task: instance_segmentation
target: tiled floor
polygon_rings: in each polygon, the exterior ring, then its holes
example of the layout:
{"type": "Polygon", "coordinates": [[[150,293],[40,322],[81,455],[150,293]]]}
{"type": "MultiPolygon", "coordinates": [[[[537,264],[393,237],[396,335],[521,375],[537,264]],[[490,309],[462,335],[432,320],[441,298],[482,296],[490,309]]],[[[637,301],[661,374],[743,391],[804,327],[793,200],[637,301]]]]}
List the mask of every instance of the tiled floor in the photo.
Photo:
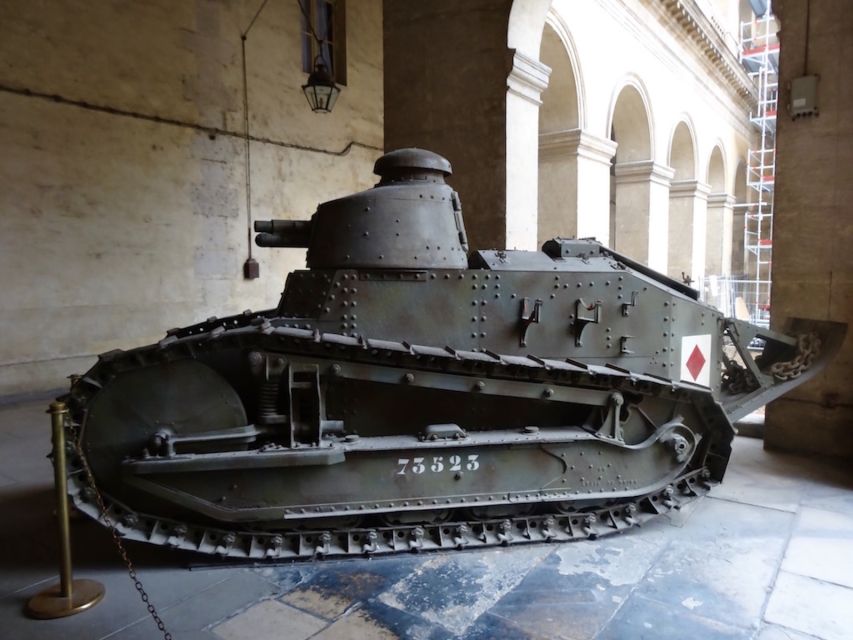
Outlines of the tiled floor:
{"type": "MultiPolygon", "coordinates": [[[[724,638],[853,640],[853,465],[765,452],[758,440],[738,438],[725,484],[688,509],[621,536],[563,545],[535,545],[483,551],[254,567],[187,568],[196,558],[142,545],[129,546],[145,585],[175,639],[363,639],[406,638],[427,639],[602,638],[707,639],[724,638]]],[[[90,611],[61,621],[31,621],[21,614],[26,599],[55,580],[55,535],[52,517],[51,468],[45,456],[49,447],[49,428],[42,401],[0,407],[0,637],[18,640],[49,638],[102,639],[158,638],[158,633],[128,579],[106,533],[83,518],[73,524],[77,576],[98,579],[108,588],[105,601],[90,611]]]]}

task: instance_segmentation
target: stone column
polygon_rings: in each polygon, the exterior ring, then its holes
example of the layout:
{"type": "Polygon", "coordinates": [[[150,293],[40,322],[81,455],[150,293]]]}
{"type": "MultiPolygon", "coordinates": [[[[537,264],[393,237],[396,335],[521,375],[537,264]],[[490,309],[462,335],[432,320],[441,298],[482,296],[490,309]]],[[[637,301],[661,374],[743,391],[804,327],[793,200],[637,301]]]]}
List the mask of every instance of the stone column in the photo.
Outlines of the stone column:
{"type": "Polygon", "coordinates": [[[615,238],[611,238],[610,243],[616,250],[659,271],[666,272],[668,257],[667,245],[668,229],[669,190],[674,170],[650,160],[616,164],[615,170],[616,199],[615,210],[615,238]]]}
{"type": "Polygon", "coordinates": [[[578,129],[539,134],[539,220],[538,239],[540,245],[545,241],[556,236],[593,237],[605,244],[609,244],[609,215],[610,163],[617,146],[615,142],[592,135],[578,129]]]}
{"type": "Polygon", "coordinates": [[[538,137],[540,96],[548,84],[550,68],[538,61],[516,51],[512,58],[512,68],[507,79],[506,114],[506,248],[533,250],[537,249],[538,177],[538,137]]]}
{"type": "Polygon", "coordinates": [[[682,274],[687,274],[695,281],[705,274],[707,201],[710,188],[707,184],[694,180],[681,180],[672,183],[669,196],[669,207],[668,274],[681,282],[682,274]]]}
{"type": "Polygon", "coordinates": [[[706,238],[706,270],[708,274],[729,276],[732,272],[733,231],[733,208],[735,201],[735,197],[725,193],[716,193],[708,196],[707,205],[706,238]]]}
{"type": "Polygon", "coordinates": [[[746,207],[739,206],[734,208],[732,219],[732,226],[731,243],[732,249],[731,254],[731,273],[737,275],[741,275],[745,272],[744,252],[745,248],[744,243],[745,221],[746,207]]]}

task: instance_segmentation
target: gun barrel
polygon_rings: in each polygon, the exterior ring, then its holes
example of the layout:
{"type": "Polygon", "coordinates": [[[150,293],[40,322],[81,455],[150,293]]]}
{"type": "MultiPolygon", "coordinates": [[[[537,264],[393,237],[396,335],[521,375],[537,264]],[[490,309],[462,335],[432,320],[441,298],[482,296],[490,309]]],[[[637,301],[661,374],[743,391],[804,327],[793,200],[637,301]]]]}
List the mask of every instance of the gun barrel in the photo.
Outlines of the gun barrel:
{"type": "Polygon", "coordinates": [[[257,233],[255,241],[258,246],[265,247],[307,248],[309,246],[311,231],[311,221],[301,220],[259,220],[254,222],[254,229],[257,233]]]}

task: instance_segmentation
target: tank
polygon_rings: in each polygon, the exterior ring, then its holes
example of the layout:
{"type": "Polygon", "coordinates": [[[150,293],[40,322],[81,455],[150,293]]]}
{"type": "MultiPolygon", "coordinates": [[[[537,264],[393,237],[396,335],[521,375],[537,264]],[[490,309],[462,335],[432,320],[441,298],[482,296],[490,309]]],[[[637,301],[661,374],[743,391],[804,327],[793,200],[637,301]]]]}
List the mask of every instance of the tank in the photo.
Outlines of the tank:
{"type": "Polygon", "coordinates": [[[307,248],[307,269],[290,273],[277,306],[170,330],[158,344],[102,354],[93,368],[73,381],[65,400],[69,404],[68,437],[74,445],[68,478],[75,507],[128,539],[233,558],[300,559],[583,539],[624,531],[700,496],[723,479],[731,449],[734,421],[817,374],[839,346],[847,326],[798,319],[782,334],[729,318],[699,301],[697,292],[592,240],[554,238],[537,251],[469,250],[459,195],[445,182],[452,170],[448,160],[422,149],[404,149],[384,154],[374,165],[380,181],[369,190],[321,204],[309,221],[256,221],[258,246],[307,248]]]}

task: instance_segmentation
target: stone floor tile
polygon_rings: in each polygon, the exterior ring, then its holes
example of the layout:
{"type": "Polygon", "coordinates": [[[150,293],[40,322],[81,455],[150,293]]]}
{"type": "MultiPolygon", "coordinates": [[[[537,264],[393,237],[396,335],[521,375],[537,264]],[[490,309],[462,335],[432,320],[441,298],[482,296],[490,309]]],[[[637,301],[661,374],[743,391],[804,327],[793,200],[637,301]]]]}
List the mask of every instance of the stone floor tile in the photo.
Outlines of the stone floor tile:
{"type": "MultiPolygon", "coordinates": [[[[0,600],[0,618],[3,622],[3,637],[33,640],[53,640],[61,637],[74,638],[78,640],[95,640],[124,629],[139,622],[151,624],[145,607],[124,571],[98,571],[77,569],[77,576],[97,580],[104,585],[106,593],[103,601],[90,610],[71,618],[54,620],[31,620],[24,617],[22,611],[27,599],[57,580],[52,579],[39,586],[31,588],[0,600]]],[[[169,606],[177,604],[210,586],[212,580],[222,581],[226,577],[214,578],[210,576],[186,576],[187,572],[176,576],[172,570],[155,572],[139,569],[139,575],[154,604],[160,612],[167,626],[171,626],[173,618],[168,613],[169,606]]],[[[154,629],[152,624],[148,636],[154,629]]]]}
{"type": "Polygon", "coordinates": [[[327,622],[276,600],[264,600],[220,624],[212,629],[215,635],[224,640],[281,640],[285,637],[289,640],[304,640],[312,636],[327,626],[327,622]]]}
{"type": "MultiPolygon", "coordinates": [[[[825,487],[820,491],[813,489],[807,492],[807,496],[804,500],[804,505],[812,508],[841,513],[853,517],[853,486],[849,488],[825,487]]],[[[853,485],[853,480],[851,480],[851,485],[853,485]]]]}
{"type": "MultiPolygon", "coordinates": [[[[29,597],[58,581],[55,554],[55,530],[52,523],[45,524],[42,531],[23,530],[21,535],[44,546],[46,554],[42,556],[34,555],[12,562],[6,555],[0,568],[0,575],[5,574],[5,566],[11,565],[18,578],[31,584],[0,599],[0,620],[4,621],[2,629],[11,638],[25,638],[35,640],[42,638],[73,637],[81,640],[96,639],[122,629],[146,618],[148,614],[131,582],[107,532],[93,523],[84,521],[73,526],[75,577],[98,580],[107,588],[104,601],[90,611],[64,620],[32,621],[22,615],[23,607],[29,597]],[[35,577],[41,577],[39,582],[32,582],[35,577]]],[[[241,570],[229,569],[218,571],[187,571],[181,566],[187,556],[146,545],[128,544],[127,548],[139,575],[155,606],[162,611],[165,622],[171,624],[166,609],[228,578],[241,570]]],[[[35,545],[21,549],[33,554],[39,548],[35,545]]]]}
{"type": "Polygon", "coordinates": [[[296,562],[298,563],[280,564],[263,564],[254,566],[253,570],[264,578],[277,585],[279,593],[286,593],[304,584],[320,570],[322,563],[310,563],[296,562]]]}
{"type": "Polygon", "coordinates": [[[687,639],[716,640],[748,640],[753,636],[753,631],[731,626],[719,621],[705,618],[686,609],[681,609],[647,599],[634,593],[596,638],[600,640],[683,640],[687,639]]]}
{"type": "Polygon", "coordinates": [[[853,515],[803,507],[788,546],[782,566],[783,570],[853,588],[853,515]]]}
{"type": "Polygon", "coordinates": [[[280,598],[281,601],[313,614],[331,621],[344,613],[352,604],[352,600],[333,593],[325,593],[310,587],[296,589],[280,598]]]}
{"type": "Polygon", "coordinates": [[[717,498],[792,512],[796,511],[802,498],[803,488],[796,476],[791,476],[788,468],[790,464],[789,456],[763,451],[763,443],[760,439],[738,437],[735,441],[731,460],[727,469],[723,482],[711,491],[710,495],[717,498]]]}
{"type": "Polygon", "coordinates": [[[579,640],[594,637],[628,597],[631,591],[641,580],[667,543],[667,538],[639,528],[623,535],[560,545],[516,587],[505,596],[491,609],[491,613],[511,621],[513,625],[531,634],[541,634],[554,639],[579,640]]]}
{"type": "MultiPolygon", "coordinates": [[[[202,630],[232,616],[238,611],[259,601],[275,594],[277,587],[252,571],[242,570],[235,574],[228,572],[230,577],[196,593],[173,606],[159,606],[160,614],[173,636],[180,640],[197,631],[202,630]]],[[[156,634],[156,627],[151,619],[147,618],[109,637],[113,640],[144,640],[156,634]]]]}
{"type": "Polygon", "coordinates": [[[334,623],[313,637],[312,640],[395,640],[401,637],[375,621],[365,611],[355,611],[340,618],[334,623]]]}
{"type": "Polygon", "coordinates": [[[519,629],[513,622],[491,612],[486,612],[461,636],[456,636],[464,640],[559,640],[559,636],[555,636],[544,630],[519,629]]]}
{"type": "Polygon", "coordinates": [[[307,581],[281,598],[282,601],[325,618],[334,619],[356,603],[370,598],[381,593],[405,577],[413,573],[425,560],[422,556],[403,555],[391,557],[347,560],[338,562],[320,563],[314,565],[315,572],[307,581]]]}
{"type": "Polygon", "coordinates": [[[795,515],[781,511],[718,500],[704,500],[686,527],[676,536],[672,536],[669,543],[637,589],[637,593],[647,598],[693,614],[734,626],[757,629],[768,590],[782,557],[795,515]]]}
{"type": "Polygon", "coordinates": [[[853,640],[853,590],[784,571],[780,571],[773,589],[765,614],[765,621],[828,640],[853,640]]]}
{"type": "Polygon", "coordinates": [[[787,628],[776,625],[764,624],[755,640],[815,640],[815,636],[808,635],[797,632],[787,628]]]}
{"type": "Polygon", "coordinates": [[[517,586],[523,579],[553,548],[547,545],[532,545],[510,549],[494,549],[489,551],[438,555],[430,558],[416,568],[414,572],[395,584],[378,598],[384,604],[413,614],[454,634],[463,634],[478,617],[488,610],[507,593],[517,586]]]}
{"type": "Polygon", "coordinates": [[[377,598],[372,598],[361,603],[358,610],[382,627],[398,637],[408,640],[446,640],[459,637],[449,632],[444,628],[420,617],[414,613],[386,605],[377,598]]]}

